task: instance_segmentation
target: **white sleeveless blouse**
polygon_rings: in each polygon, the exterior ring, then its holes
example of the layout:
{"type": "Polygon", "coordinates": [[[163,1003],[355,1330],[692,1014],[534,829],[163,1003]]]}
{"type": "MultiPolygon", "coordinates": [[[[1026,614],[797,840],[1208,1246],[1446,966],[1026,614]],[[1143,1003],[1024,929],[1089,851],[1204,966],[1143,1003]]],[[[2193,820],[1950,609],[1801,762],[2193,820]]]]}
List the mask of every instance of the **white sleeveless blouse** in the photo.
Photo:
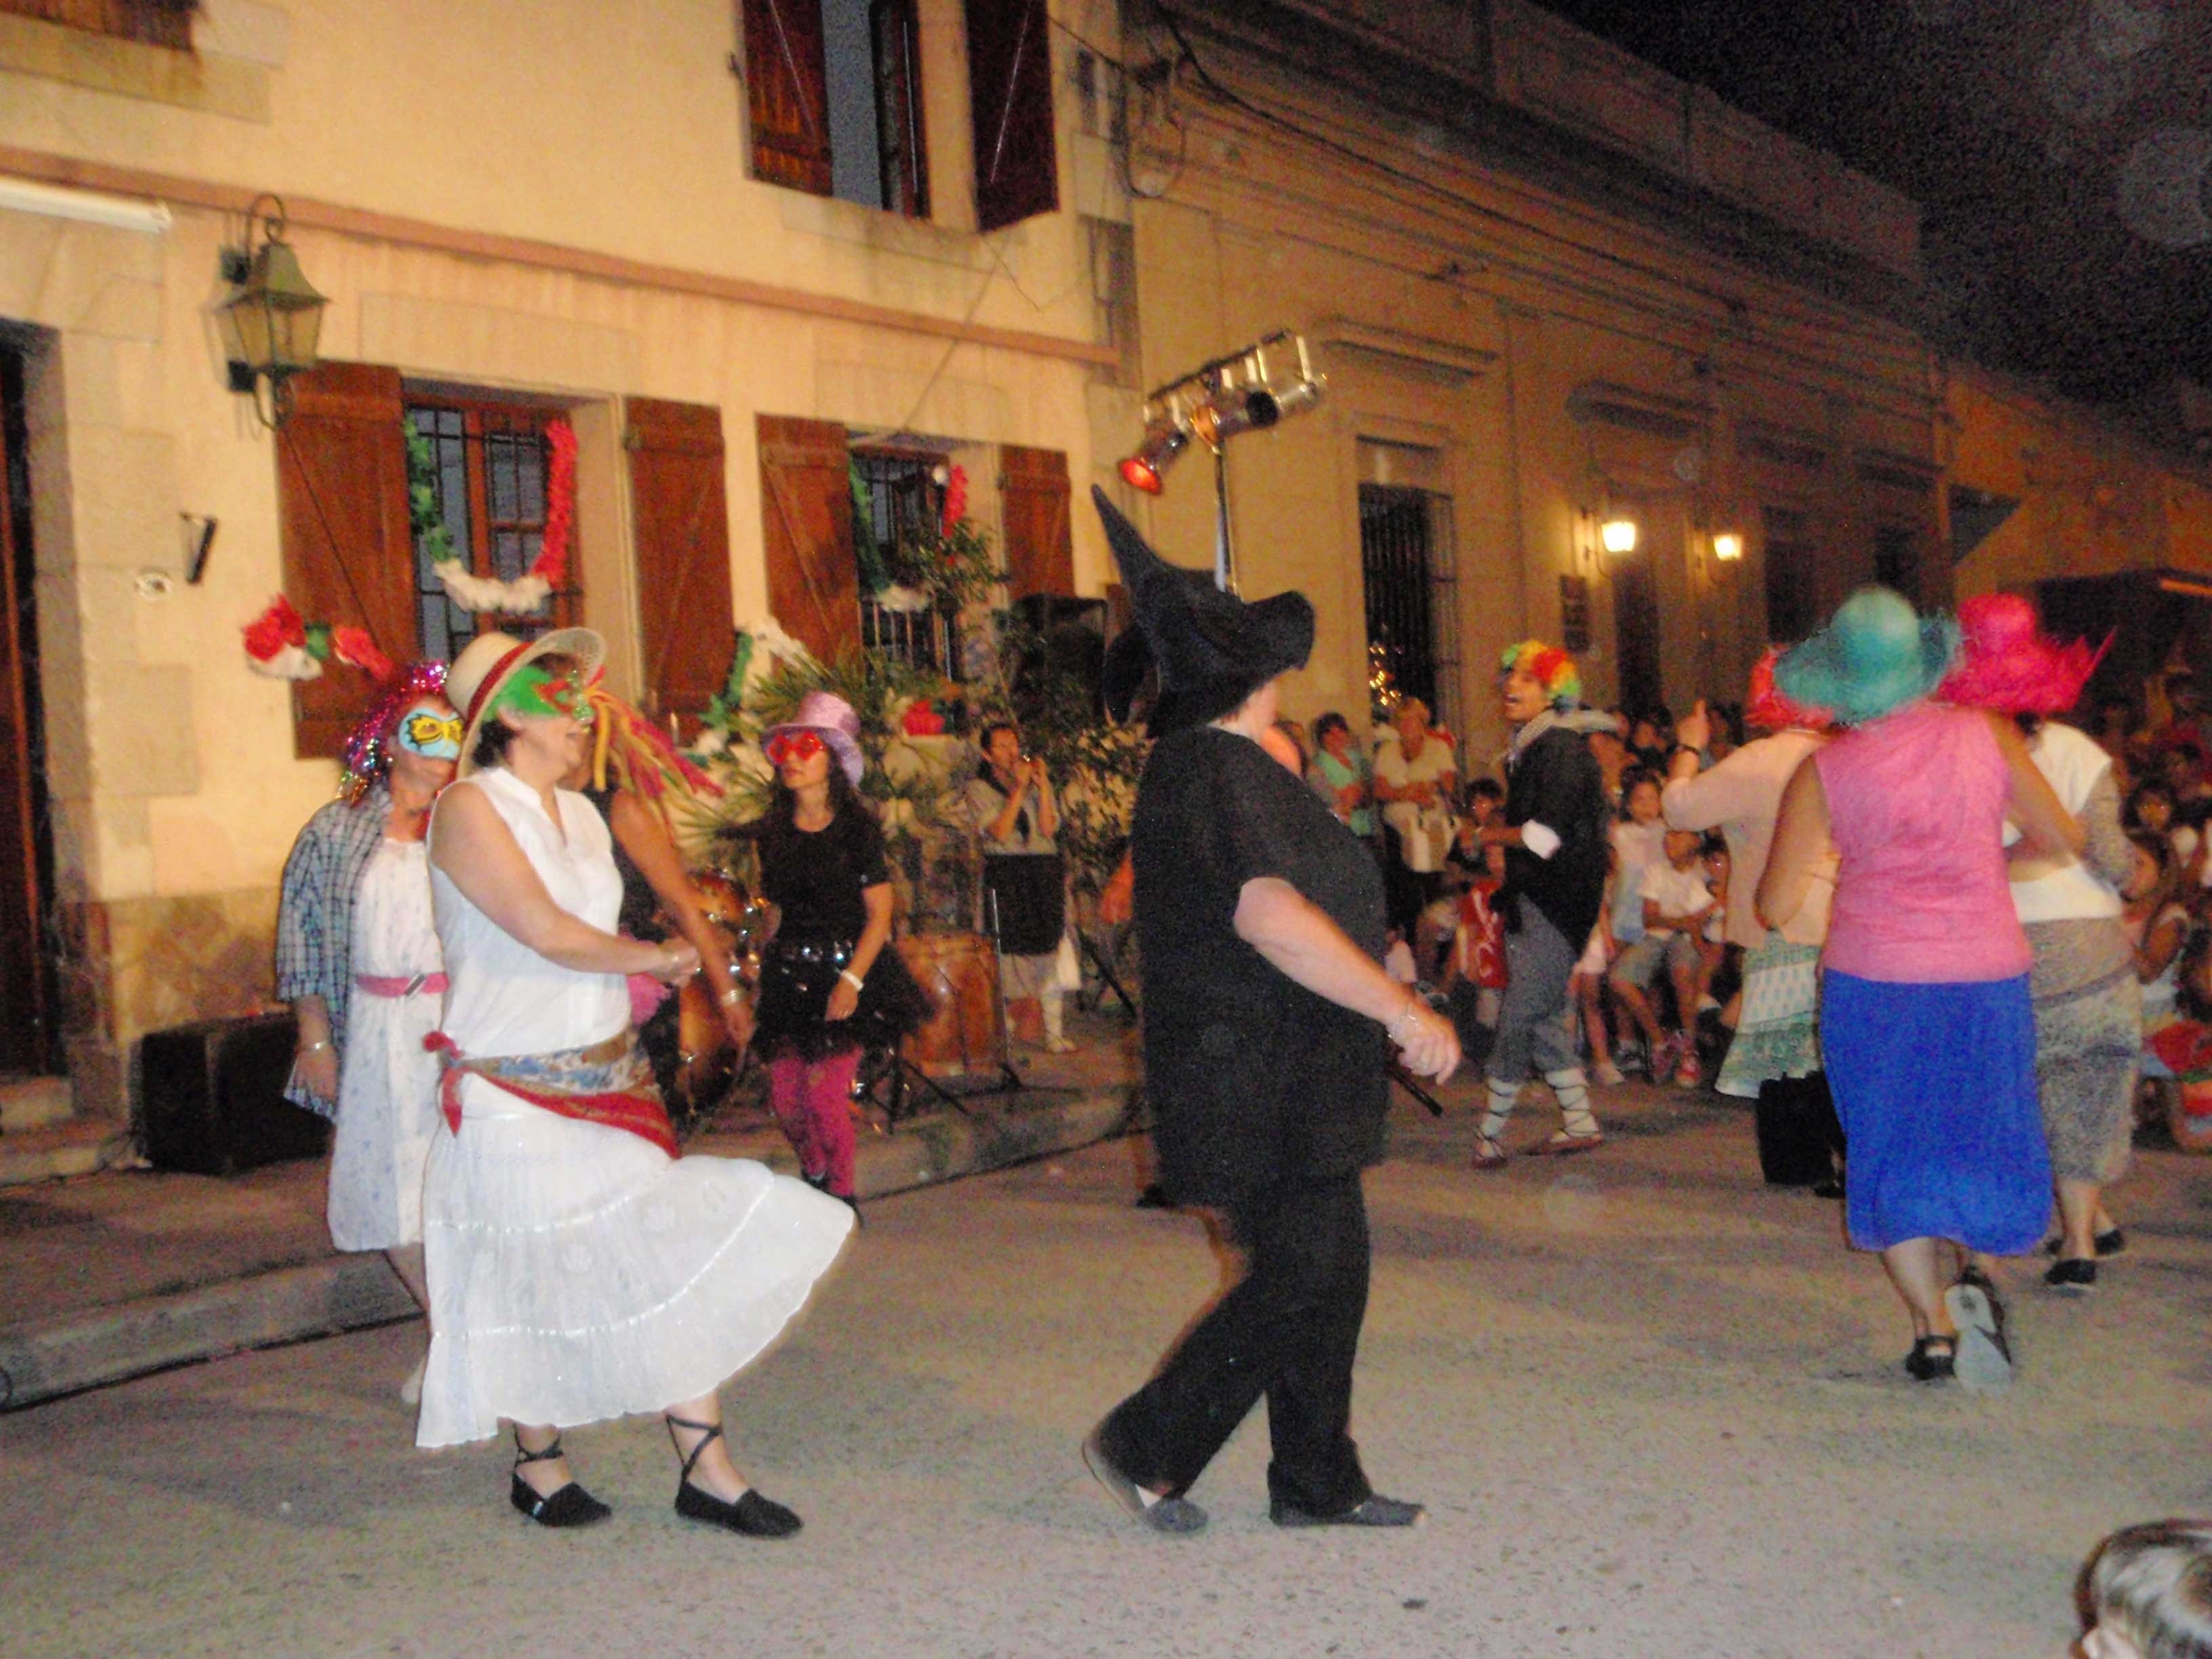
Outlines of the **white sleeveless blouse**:
{"type": "MultiPolygon", "coordinates": [[[[586,1046],[615,1036],[630,1023],[630,1007],[624,975],[580,972],[561,966],[523,944],[485,915],[434,863],[432,889],[436,925],[448,980],[442,1029],[466,1058],[542,1054],[586,1046]]],[[[616,928],[623,890],[605,821],[581,794],[556,791],[561,823],[557,831],[535,791],[502,768],[477,773],[449,787],[482,790],[506,823],[556,905],[604,931],[616,928]]],[[[465,1085],[464,1099],[476,1091],[465,1085]]]]}

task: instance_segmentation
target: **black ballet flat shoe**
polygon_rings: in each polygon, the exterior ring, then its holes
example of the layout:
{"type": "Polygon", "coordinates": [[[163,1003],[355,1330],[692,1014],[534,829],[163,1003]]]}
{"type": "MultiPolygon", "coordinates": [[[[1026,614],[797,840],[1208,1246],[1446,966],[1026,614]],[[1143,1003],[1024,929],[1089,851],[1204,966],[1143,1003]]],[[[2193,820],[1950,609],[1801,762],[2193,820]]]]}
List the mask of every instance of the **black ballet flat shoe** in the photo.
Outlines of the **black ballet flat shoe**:
{"type": "Polygon", "coordinates": [[[680,1485],[674,1505],[676,1513],[684,1519],[709,1523],[750,1538],[777,1539],[792,1536],[802,1529],[803,1521],[794,1511],[749,1487],[734,1503],[720,1499],[686,1481],[680,1485]]]}
{"type": "Polygon", "coordinates": [[[1927,1382],[1951,1380],[1955,1376],[1956,1341],[1952,1336],[1931,1335],[1918,1338],[1903,1364],[1906,1372],[1915,1381],[1927,1382]]]}
{"type": "Polygon", "coordinates": [[[2094,1289],[2098,1280],[2098,1264],[2094,1260],[2077,1259],[2060,1259],[2043,1275],[2043,1282],[2051,1288],[2069,1292],[2081,1292],[2094,1289]]]}
{"type": "Polygon", "coordinates": [[[704,1431],[682,1466],[674,1507],[679,1517],[711,1524],[748,1537],[778,1540],[800,1532],[804,1522],[794,1511],[749,1487],[735,1501],[723,1500],[692,1485],[689,1479],[705,1448],[723,1433],[721,1425],[708,1425],[667,1416],[672,1437],[678,1427],[704,1431]]]}
{"type": "Polygon", "coordinates": [[[1104,1424],[1101,1424],[1085,1441],[1080,1450],[1085,1464],[1099,1484],[1123,1509],[1149,1529],[1168,1535],[1190,1535],[1204,1529],[1210,1519],[1203,1508],[1181,1495],[1164,1496],[1151,1492],[1113,1460],[1103,1443],[1104,1424]]]}
{"type": "MultiPolygon", "coordinates": [[[[2099,1258],[2106,1258],[2124,1253],[2127,1247],[2127,1239],[2124,1231],[2117,1227],[2095,1234],[2093,1241],[2094,1255],[2099,1258]]],[[[2063,1247],[2063,1238],[2052,1238],[2045,1243],[2042,1253],[2047,1256],[2057,1257],[2063,1247]]]]}
{"type": "Polygon", "coordinates": [[[611,1516],[612,1510],[572,1480],[549,1495],[540,1495],[518,1474],[521,1464],[555,1460],[564,1455],[558,1437],[549,1447],[535,1454],[519,1448],[514,1467],[518,1472],[511,1476],[510,1502],[517,1510],[538,1525],[556,1528],[574,1528],[593,1525],[611,1516]]]}
{"type": "Polygon", "coordinates": [[[1275,1526],[1285,1528],[1346,1526],[1368,1528],[1404,1528],[1419,1525],[1426,1514],[1423,1504],[1376,1494],[1346,1510],[1330,1515],[1310,1510],[1279,1496],[1271,1496],[1268,1517],[1275,1526]]]}

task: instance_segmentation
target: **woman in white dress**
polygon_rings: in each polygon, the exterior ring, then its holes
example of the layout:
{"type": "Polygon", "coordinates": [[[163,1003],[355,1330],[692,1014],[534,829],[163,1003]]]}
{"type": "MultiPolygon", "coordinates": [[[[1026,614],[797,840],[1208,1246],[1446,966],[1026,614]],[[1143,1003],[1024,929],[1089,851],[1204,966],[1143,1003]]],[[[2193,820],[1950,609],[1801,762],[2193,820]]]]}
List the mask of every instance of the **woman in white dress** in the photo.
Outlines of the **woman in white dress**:
{"type": "Polygon", "coordinates": [[[449,985],[439,1045],[447,1070],[423,1200],[433,1335],[416,1441],[429,1448],[487,1437],[512,1421],[519,1449],[509,1496],[517,1509],[544,1526],[588,1525],[610,1511],[568,1477],[559,1429],[633,1412],[664,1414],[681,1462],[678,1514],[757,1537],[797,1532],[799,1517],[748,1486],[723,1442],[717,1387],[772,1342],[836,1257],[853,1226],[849,1208],[755,1162],[674,1156],[675,1141],[631,1025],[625,975],[641,971],[678,984],[699,969],[697,951],[686,942],[643,943],[612,933],[622,894],[605,823],[582,797],[556,786],[582,758],[592,715],[586,693],[604,653],[598,635],[566,629],[527,645],[496,633],[478,637],[455,661],[448,684],[466,719],[459,781],[441,796],[430,831],[433,896],[449,985]]]}
{"type": "MultiPolygon", "coordinates": [[[[428,1311],[422,1243],[421,1190],[437,1115],[438,1065],[422,1042],[436,1028],[445,982],[433,922],[424,830],[434,798],[452,778],[459,753],[460,721],[443,695],[444,664],[416,664],[392,685],[348,738],[342,795],[309,820],[288,863],[280,917],[280,991],[294,1002],[301,1035],[290,1097],[337,1118],[326,1202],[332,1243],[343,1251],[381,1250],[420,1307],[428,1311]]],[[[420,1364],[400,1388],[409,1404],[420,1396],[420,1364]]]]}

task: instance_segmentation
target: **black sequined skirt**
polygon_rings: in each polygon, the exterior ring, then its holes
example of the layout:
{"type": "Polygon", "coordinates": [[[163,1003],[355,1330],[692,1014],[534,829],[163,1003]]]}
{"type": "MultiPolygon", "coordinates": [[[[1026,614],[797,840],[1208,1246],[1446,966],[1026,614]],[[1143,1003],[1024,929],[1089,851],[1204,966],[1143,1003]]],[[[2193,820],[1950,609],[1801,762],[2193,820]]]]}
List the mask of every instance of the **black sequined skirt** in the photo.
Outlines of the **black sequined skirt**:
{"type": "Polygon", "coordinates": [[[855,1012],[845,1020],[832,1022],[824,1018],[827,1002],[852,956],[855,940],[836,937],[786,938],[780,934],[770,945],[762,964],[756,1016],[756,1048],[765,1059],[795,1053],[811,1060],[855,1048],[890,1048],[926,1021],[934,1009],[931,999],[912,976],[896,950],[886,944],[867,973],[855,1012]]]}

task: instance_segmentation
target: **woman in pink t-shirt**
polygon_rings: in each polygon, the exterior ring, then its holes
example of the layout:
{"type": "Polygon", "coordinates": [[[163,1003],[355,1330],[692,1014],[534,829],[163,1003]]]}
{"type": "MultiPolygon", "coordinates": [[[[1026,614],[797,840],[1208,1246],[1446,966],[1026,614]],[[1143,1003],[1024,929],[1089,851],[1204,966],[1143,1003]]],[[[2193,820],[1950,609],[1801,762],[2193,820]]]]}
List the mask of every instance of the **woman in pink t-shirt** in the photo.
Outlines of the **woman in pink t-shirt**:
{"type": "Polygon", "coordinates": [[[2037,1095],[2027,942],[2012,904],[2002,836],[2009,816],[2030,852],[2079,852],[2081,836],[2008,720],[1927,701],[1956,652],[1957,628],[1947,619],[1922,619],[1893,592],[1869,587],[1850,599],[1824,631],[1780,659],[1776,683],[1793,700],[1832,710],[1846,732],[1802,763],[1787,786],[1758,908],[1770,927],[1785,923],[1802,902],[1814,865],[1832,839],[1839,862],[1824,962],[1820,1037],[1848,1146],[1847,1225],[1854,1246],[1876,1251],[1911,1316],[1916,1340],[1905,1368],[1918,1381],[1956,1376],[1971,1387],[2003,1387],[2011,1373],[1985,1261],[1975,1261],[1947,1291],[1943,1240],[1977,1257],[2027,1254],[2040,1243],[2050,1213],[2051,1176],[2037,1095]]]}

